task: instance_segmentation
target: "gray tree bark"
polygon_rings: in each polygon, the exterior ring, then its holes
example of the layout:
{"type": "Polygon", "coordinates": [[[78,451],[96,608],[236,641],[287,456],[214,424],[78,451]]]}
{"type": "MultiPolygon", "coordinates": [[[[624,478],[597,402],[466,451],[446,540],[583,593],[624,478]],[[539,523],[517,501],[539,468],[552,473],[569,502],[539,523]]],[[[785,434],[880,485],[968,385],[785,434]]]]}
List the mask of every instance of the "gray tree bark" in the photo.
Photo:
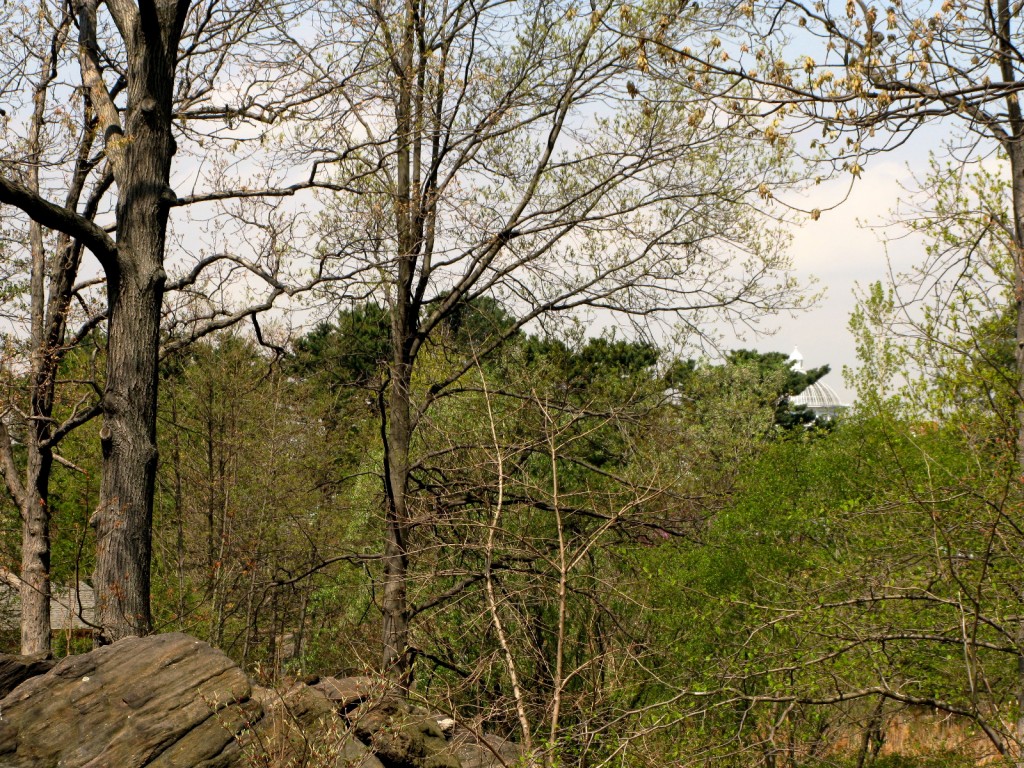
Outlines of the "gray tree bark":
{"type": "Polygon", "coordinates": [[[97,645],[151,631],[150,588],[151,531],[156,464],[156,413],[160,315],[166,276],[163,267],[169,207],[177,200],[168,186],[175,143],[172,134],[172,103],[178,45],[190,0],[143,0],[138,4],[117,0],[107,4],[124,44],[127,58],[126,105],[121,115],[105,86],[96,43],[96,1],[84,0],[78,4],[82,75],[98,108],[106,142],[107,156],[119,192],[116,209],[117,247],[101,259],[107,279],[108,317],[107,379],[103,399],[103,426],[100,433],[103,457],[100,503],[92,519],[97,539],[95,574],[97,645]]]}

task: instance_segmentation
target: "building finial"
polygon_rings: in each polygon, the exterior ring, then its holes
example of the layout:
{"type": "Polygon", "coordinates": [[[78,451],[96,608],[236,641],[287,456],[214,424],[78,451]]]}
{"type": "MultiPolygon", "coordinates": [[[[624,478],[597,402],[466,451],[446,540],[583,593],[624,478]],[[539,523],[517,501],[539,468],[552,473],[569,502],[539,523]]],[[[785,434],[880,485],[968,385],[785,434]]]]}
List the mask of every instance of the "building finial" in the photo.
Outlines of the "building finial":
{"type": "Polygon", "coordinates": [[[795,345],[789,359],[791,366],[796,372],[803,372],[803,357],[795,345]]]}

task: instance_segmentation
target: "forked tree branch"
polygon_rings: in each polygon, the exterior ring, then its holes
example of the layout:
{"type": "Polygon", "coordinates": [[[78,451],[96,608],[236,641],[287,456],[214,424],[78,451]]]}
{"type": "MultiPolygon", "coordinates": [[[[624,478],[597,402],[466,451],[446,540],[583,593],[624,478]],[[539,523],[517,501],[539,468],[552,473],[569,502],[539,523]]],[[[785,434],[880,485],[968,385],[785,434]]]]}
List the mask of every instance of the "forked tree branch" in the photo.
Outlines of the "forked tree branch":
{"type": "Polygon", "coordinates": [[[117,247],[115,241],[98,225],[75,212],[51,202],[20,184],[0,175],[0,203],[5,203],[19,209],[40,225],[78,239],[91,251],[105,268],[112,266],[116,259],[117,247]]]}

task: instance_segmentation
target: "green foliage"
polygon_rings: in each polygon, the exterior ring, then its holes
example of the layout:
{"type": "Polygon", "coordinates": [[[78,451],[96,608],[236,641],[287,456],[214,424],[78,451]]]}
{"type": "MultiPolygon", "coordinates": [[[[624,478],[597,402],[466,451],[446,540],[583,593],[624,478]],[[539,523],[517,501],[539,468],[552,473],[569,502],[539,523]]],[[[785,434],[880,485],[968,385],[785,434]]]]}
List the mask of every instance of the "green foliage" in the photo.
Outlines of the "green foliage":
{"type": "MultiPolygon", "coordinates": [[[[509,666],[495,629],[495,613],[514,636],[507,641],[531,721],[542,722],[550,704],[559,649],[566,669],[579,670],[559,691],[573,705],[564,707],[557,753],[569,761],[582,748],[584,734],[603,723],[609,712],[591,706],[597,700],[628,711],[644,702],[656,703],[672,693],[648,673],[661,668],[672,645],[659,635],[661,606],[652,602],[652,572],[673,571],[684,539],[702,534],[709,519],[727,505],[744,464],[755,453],[772,421],[775,404],[753,366],[694,366],[685,386],[667,394],[654,348],[613,338],[591,339],[573,344],[565,340],[529,338],[504,350],[494,367],[480,368],[459,396],[443,399],[422,436],[421,451],[431,451],[438,479],[418,502],[435,522],[430,537],[416,540],[424,577],[414,577],[417,604],[442,590],[457,590],[459,598],[434,610],[415,640],[429,660],[424,684],[456,692],[462,710],[512,730],[509,666]],[[464,575],[481,572],[490,551],[500,570],[495,578],[495,605],[490,605],[481,584],[458,591],[464,575]],[[559,601],[562,556],[573,565],[564,575],[569,590],[565,602],[559,601]],[[479,685],[466,684],[482,674],[479,685]]],[[[645,722],[639,712],[618,724],[630,732],[645,722]]],[[[665,602],[678,619],[678,592],[665,602]]],[[[599,753],[593,742],[586,748],[592,757],[599,753]]]]}
{"type": "Polygon", "coordinates": [[[775,425],[783,430],[791,430],[798,427],[804,428],[815,427],[827,428],[830,424],[829,418],[819,418],[804,405],[792,405],[791,398],[801,393],[831,371],[828,365],[806,371],[795,369],[787,355],[779,352],[760,353],[754,350],[740,349],[728,353],[726,361],[728,365],[751,366],[757,371],[762,381],[771,382],[774,389],[775,425]]]}
{"type": "Polygon", "coordinates": [[[288,376],[244,338],[229,334],[193,346],[166,367],[161,391],[160,432],[161,455],[155,525],[154,604],[160,626],[189,632],[215,643],[246,665],[260,663],[302,670],[312,664],[352,665],[359,646],[355,636],[351,646],[331,650],[323,645],[323,632],[335,633],[365,610],[368,597],[353,568],[367,545],[366,506],[376,498],[361,491],[360,471],[380,458],[346,442],[354,432],[343,426],[353,415],[319,384],[288,376]]]}
{"type": "MultiPolygon", "coordinates": [[[[773,441],[747,468],[743,489],[729,509],[717,515],[698,546],[658,563],[659,574],[670,573],[670,585],[660,599],[664,643],[679,655],[676,665],[702,669],[692,677],[691,689],[710,692],[703,710],[714,734],[731,734],[753,754],[769,749],[797,763],[815,764],[809,753],[827,754],[839,737],[880,729],[900,702],[923,702],[971,726],[1002,748],[1017,741],[1020,642],[1019,583],[1022,574],[1019,469],[1016,454],[1019,403],[1015,394],[1014,311],[999,276],[1006,259],[996,233],[1003,218],[991,209],[999,184],[984,173],[950,182],[935,178],[936,216],[919,227],[932,238],[929,268],[896,286],[871,285],[851,321],[862,366],[849,376],[858,393],[857,410],[822,441],[773,441]],[[917,306],[900,299],[907,288],[928,300],[917,306]],[[950,283],[935,275],[956,275],[950,283]],[[872,694],[847,698],[858,690],[872,694]]],[[[964,763],[962,755],[882,756],[875,765],[943,765],[964,763]]]]}
{"type": "MultiPolygon", "coordinates": [[[[458,302],[444,318],[443,325],[448,337],[445,341],[456,348],[463,351],[473,349],[486,349],[496,342],[508,336],[516,324],[516,319],[495,298],[485,295],[458,302]]],[[[438,301],[444,301],[449,298],[449,294],[441,294],[438,301]]]]}
{"type": "Polygon", "coordinates": [[[340,312],[334,323],[322,322],[313,331],[296,340],[293,356],[289,362],[291,369],[299,376],[317,375],[319,385],[341,392],[351,389],[371,386],[381,378],[382,367],[391,357],[390,322],[386,308],[371,302],[340,312]]]}

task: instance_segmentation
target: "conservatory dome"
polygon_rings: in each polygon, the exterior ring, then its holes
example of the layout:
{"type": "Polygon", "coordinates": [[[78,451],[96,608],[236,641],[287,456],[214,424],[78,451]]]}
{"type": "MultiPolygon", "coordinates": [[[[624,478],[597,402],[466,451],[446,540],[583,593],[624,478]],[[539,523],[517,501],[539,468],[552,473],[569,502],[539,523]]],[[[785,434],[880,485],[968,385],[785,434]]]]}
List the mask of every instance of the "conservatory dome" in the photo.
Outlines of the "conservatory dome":
{"type": "MultiPolygon", "coordinates": [[[[790,398],[792,406],[805,406],[817,416],[834,416],[846,410],[849,406],[843,403],[837,392],[833,388],[819,380],[809,386],[801,393],[790,398]]],[[[789,359],[792,368],[799,372],[803,372],[803,358],[798,349],[795,347],[789,359]]]]}

